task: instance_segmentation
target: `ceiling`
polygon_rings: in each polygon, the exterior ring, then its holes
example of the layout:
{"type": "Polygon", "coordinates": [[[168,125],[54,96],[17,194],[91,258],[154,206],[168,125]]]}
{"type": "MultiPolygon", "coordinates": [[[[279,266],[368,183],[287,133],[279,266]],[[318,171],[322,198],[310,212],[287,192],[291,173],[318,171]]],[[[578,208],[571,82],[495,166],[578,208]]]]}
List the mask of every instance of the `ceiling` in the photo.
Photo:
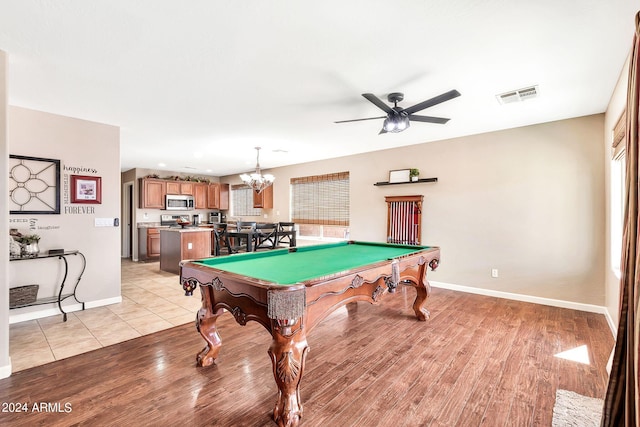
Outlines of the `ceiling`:
{"type": "Polygon", "coordinates": [[[9,104],[119,126],[121,130],[121,169],[137,167],[182,172],[192,175],[222,176],[252,170],[256,161],[254,147],[261,146],[260,163],[264,169],[604,112],[630,49],[638,6],[634,0],[483,0],[408,0],[393,2],[377,0],[302,2],[275,0],[246,1],[194,0],[185,3],[172,0],[0,0],[0,48],[9,54],[9,104]],[[369,91],[384,100],[389,92],[405,92],[401,106],[407,107],[455,88],[463,95],[418,113],[452,118],[446,125],[414,122],[404,133],[378,135],[383,120],[335,124],[339,120],[379,116],[384,114],[360,95],[369,91]],[[495,95],[537,84],[538,98],[500,106],[495,95]]]}

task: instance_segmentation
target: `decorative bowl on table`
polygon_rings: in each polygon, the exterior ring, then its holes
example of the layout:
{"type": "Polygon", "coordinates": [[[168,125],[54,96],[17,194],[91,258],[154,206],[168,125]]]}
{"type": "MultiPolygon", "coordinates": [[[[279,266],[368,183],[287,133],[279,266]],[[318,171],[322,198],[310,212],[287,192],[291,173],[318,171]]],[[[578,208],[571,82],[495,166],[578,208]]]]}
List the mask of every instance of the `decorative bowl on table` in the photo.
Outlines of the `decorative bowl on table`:
{"type": "Polygon", "coordinates": [[[177,221],[177,224],[181,226],[183,228],[184,228],[190,225],[192,223],[189,221],[177,221]]]}

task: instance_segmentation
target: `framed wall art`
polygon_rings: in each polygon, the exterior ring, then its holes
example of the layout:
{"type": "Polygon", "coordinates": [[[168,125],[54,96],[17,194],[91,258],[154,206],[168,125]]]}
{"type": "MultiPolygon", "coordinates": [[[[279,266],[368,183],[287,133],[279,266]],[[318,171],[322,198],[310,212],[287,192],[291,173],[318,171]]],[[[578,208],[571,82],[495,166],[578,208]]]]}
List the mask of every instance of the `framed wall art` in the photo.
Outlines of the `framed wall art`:
{"type": "Polygon", "coordinates": [[[101,177],[90,176],[70,175],[71,197],[70,199],[71,203],[94,204],[101,204],[101,177]]]}
{"type": "Polygon", "coordinates": [[[60,160],[16,155],[9,155],[9,206],[10,214],[60,214],[60,160]]]}
{"type": "Polygon", "coordinates": [[[409,182],[410,180],[410,169],[403,169],[399,170],[393,170],[389,171],[389,183],[394,183],[409,182]]]}

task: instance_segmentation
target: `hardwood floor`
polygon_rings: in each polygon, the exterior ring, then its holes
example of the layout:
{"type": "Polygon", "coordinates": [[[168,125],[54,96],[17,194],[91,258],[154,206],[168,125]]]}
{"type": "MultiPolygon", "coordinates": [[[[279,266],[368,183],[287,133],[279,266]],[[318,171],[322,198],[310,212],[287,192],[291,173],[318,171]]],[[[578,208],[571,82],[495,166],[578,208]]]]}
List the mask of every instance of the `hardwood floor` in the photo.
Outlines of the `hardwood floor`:
{"type": "MultiPolygon", "coordinates": [[[[302,426],[550,426],[556,389],[561,388],[592,397],[603,397],[607,378],[605,366],[614,340],[603,315],[436,289],[427,303],[432,317],[426,322],[418,322],[412,313],[413,289],[403,288],[395,295],[386,295],[377,307],[364,303],[335,311],[307,336],[310,349],[301,386],[301,397],[304,407],[302,426]],[[586,345],[587,364],[559,358],[556,354],[586,345]]],[[[271,337],[261,326],[252,322],[245,326],[237,325],[231,315],[224,315],[218,323],[223,345],[217,365],[206,368],[195,367],[195,357],[205,344],[191,323],[30,369],[26,369],[0,381],[0,401],[3,405],[27,403],[27,412],[17,413],[0,412],[1,426],[140,425],[169,426],[274,426],[271,416],[277,392],[267,351],[271,337]],[[53,412],[34,412],[33,403],[47,403],[53,412]]]]}

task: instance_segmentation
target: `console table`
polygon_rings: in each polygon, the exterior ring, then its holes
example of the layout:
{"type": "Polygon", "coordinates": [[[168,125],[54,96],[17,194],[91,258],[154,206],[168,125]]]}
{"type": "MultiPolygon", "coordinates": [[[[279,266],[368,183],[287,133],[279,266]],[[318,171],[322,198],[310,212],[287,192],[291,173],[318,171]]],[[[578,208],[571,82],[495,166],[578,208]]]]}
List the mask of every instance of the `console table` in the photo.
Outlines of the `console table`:
{"type": "Polygon", "coordinates": [[[85,303],[77,299],[76,294],[76,290],[84,272],[86,267],[86,258],[80,251],[76,250],[53,254],[40,254],[34,257],[28,257],[10,258],[10,261],[35,261],[50,258],[57,258],[63,261],[64,267],[64,274],[59,287],[58,295],[50,297],[42,298],[30,303],[16,306],[9,308],[13,309],[46,304],[57,303],[59,308],[63,315],[63,321],[67,322],[67,314],[63,309],[61,303],[66,299],[72,297],[78,302],[82,304],[82,309],[85,310],[85,303]],[[69,256],[80,256],[82,261],[81,270],[71,292],[64,293],[65,286],[68,275],[68,264],[67,257],[69,256]]]}

